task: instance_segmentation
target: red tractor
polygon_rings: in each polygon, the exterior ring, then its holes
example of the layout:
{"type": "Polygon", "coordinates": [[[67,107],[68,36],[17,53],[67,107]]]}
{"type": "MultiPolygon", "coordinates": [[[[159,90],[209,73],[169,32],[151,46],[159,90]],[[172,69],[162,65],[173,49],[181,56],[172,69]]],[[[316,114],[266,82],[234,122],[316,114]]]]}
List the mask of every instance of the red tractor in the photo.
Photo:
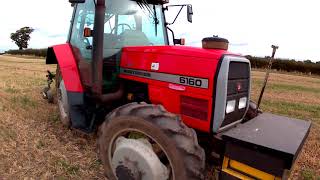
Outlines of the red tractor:
{"type": "MultiPolygon", "coordinates": [[[[227,51],[228,41],[222,38],[214,37],[203,39],[203,48],[181,46],[184,40],[174,38],[174,33],[168,26],[164,12],[171,7],[165,5],[169,0],[70,0],[74,7],[74,11],[67,43],[48,48],[46,64],[57,64],[56,82],[57,98],[61,120],[64,125],[87,133],[97,133],[99,154],[103,164],[105,174],[108,179],[133,180],[172,180],[203,179],[212,174],[221,179],[282,179],[291,168],[304,143],[310,128],[309,122],[258,112],[250,103],[251,69],[249,60],[241,56],[227,51]],[[169,45],[168,31],[172,33],[174,46],[169,45]]],[[[192,23],[192,5],[180,5],[181,9],[187,7],[188,19],[192,23]]]]}

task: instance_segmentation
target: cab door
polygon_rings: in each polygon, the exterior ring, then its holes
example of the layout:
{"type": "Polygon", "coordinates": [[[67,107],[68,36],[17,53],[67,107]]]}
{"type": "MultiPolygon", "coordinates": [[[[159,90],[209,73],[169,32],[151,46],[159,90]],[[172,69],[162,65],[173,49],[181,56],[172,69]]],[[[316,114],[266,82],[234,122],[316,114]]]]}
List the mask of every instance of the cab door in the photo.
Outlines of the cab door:
{"type": "Polygon", "coordinates": [[[94,27],[95,7],[94,0],[87,0],[86,2],[81,4],[77,4],[75,7],[74,15],[72,23],[72,28],[70,33],[70,37],[69,41],[72,47],[73,52],[78,63],[78,67],[80,72],[81,80],[84,87],[91,87],[92,85],[92,57],[93,37],[84,37],[84,29],[89,27],[92,31],[94,27]]]}

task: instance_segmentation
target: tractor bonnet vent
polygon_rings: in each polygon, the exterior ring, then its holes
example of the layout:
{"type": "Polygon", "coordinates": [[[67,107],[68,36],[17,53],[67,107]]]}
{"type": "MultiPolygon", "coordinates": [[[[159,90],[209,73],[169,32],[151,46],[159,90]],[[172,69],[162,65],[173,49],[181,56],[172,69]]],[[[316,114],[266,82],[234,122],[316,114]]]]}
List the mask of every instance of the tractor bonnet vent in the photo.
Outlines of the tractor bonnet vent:
{"type": "Polygon", "coordinates": [[[228,50],[228,46],[229,42],[227,39],[218,37],[219,36],[214,36],[212,37],[208,37],[203,39],[202,42],[202,47],[205,49],[217,49],[228,50]]]}

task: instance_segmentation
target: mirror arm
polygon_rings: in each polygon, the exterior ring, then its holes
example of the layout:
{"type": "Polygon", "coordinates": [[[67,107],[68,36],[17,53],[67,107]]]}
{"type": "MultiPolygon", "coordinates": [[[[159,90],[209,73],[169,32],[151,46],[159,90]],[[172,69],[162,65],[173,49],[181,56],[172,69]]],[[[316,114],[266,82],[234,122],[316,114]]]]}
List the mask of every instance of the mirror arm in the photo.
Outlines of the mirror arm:
{"type": "Polygon", "coordinates": [[[168,23],[168,25],[171,25],[175,23],[180,14],[182,10],[186,5],[181,5],[181,7],[177,15],[172,23],[168,23]]]}
{"type": "Polygon", "coordinates": [[[167,27],[166,27],[172,34],[173,41],[174,45],[176,45],[175,42],[175,36],[174,32],[171,28],[167,27]]]}

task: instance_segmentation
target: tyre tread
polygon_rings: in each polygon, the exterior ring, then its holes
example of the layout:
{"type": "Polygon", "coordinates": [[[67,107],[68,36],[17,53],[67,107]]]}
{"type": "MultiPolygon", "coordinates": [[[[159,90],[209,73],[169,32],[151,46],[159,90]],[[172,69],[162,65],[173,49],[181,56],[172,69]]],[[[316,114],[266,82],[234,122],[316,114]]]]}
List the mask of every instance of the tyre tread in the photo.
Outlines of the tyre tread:
{"type": "Polygon", "coordinates": [[[186,168],[187,177],[191,179],[204,179],[203,172],[205,168],[205,153],[198,143],[196,132],[192,129],[186,126],[181,120],[179,116],[168,112],[162,105],[155,105],[143,103],[131,103],[117,108],[108,115],[106,117],[105,121],[99,130],[102,131],[97,134],[101,135],[108,132],[102,132],[105,128],[102,126],[106,126],[108,122],[114,118],[122,116],[133,116],[145,119],[146,120],[159,127],[169,138],[173,139],[175,143],[177,148],[181,154],[186,168]]]}

